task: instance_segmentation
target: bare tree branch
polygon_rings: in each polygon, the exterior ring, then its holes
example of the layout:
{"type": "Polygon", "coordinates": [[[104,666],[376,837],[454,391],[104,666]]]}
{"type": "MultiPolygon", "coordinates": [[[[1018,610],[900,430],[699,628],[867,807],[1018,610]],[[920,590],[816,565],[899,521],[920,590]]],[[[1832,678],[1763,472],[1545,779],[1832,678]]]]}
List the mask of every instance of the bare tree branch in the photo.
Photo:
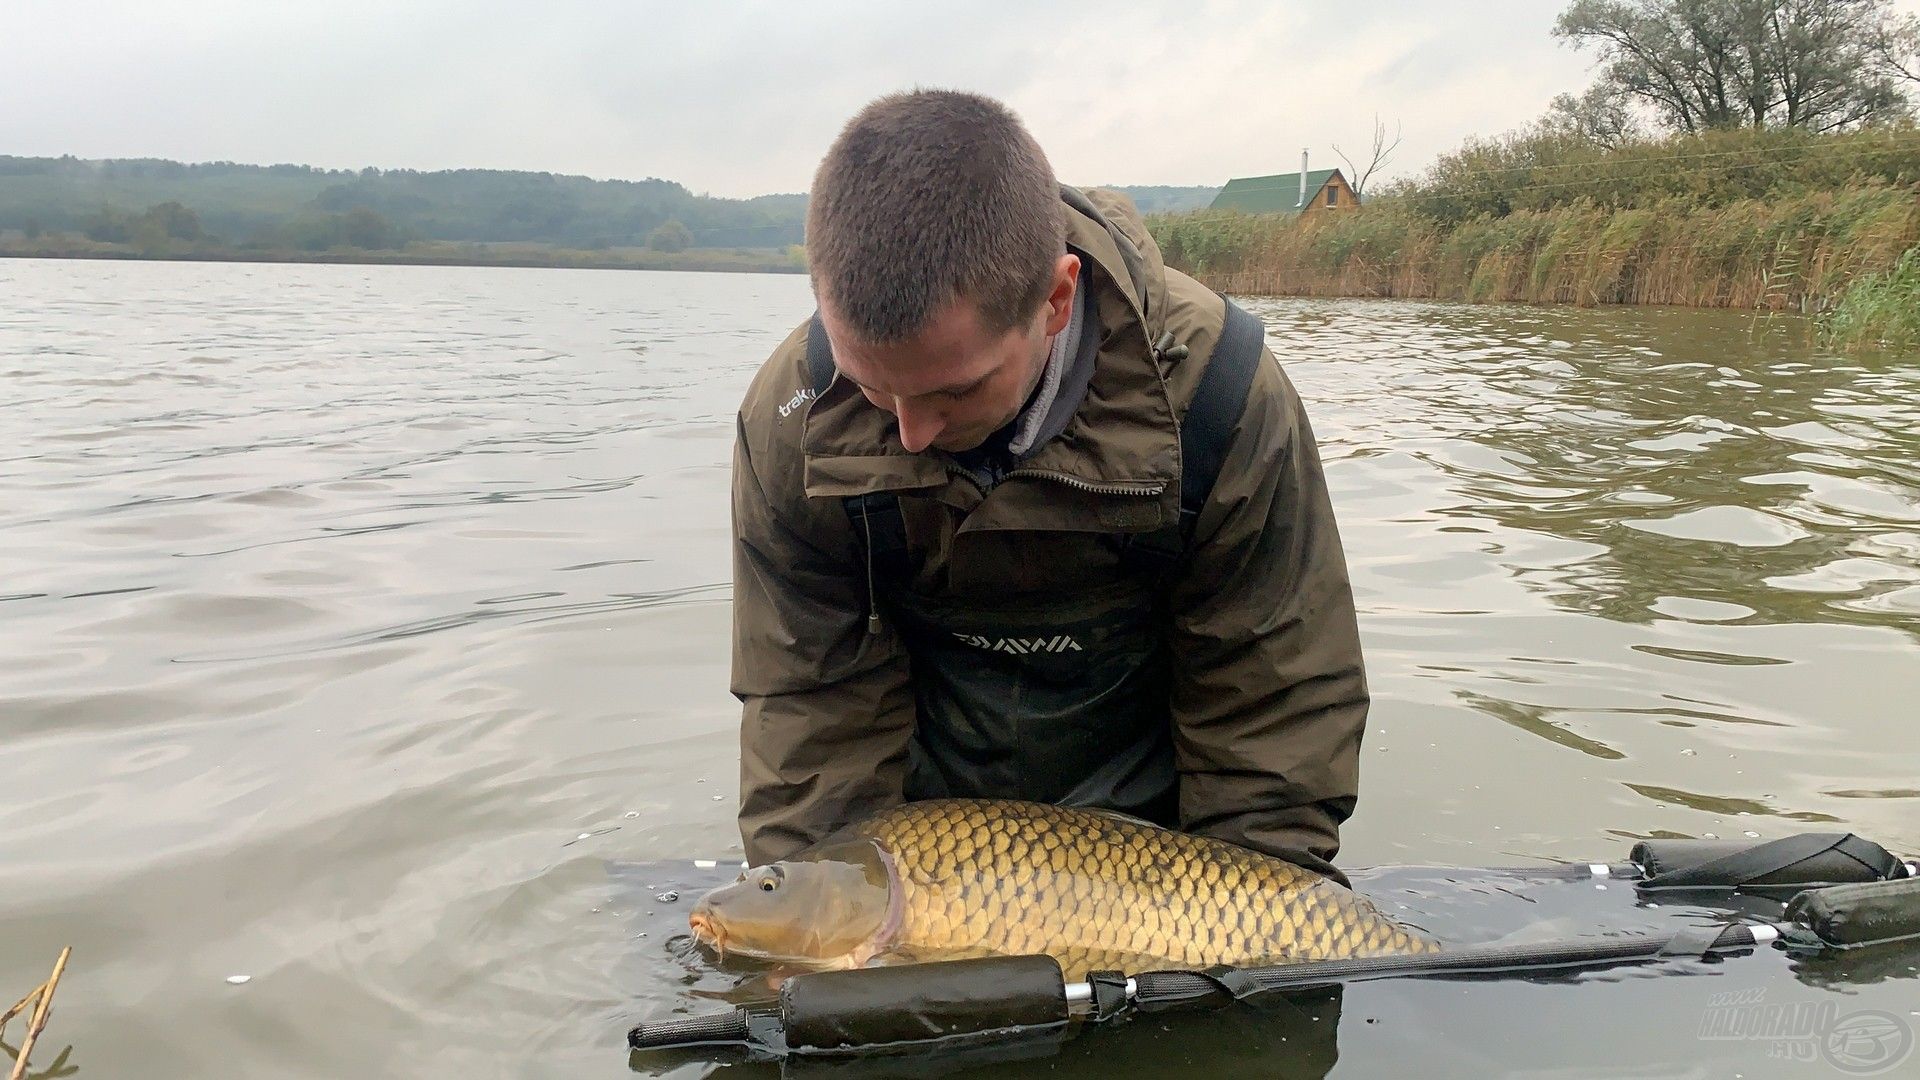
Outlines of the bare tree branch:
{"type": "Polygon", "coordinates": [[[1391,143],[1387,142],[1385,125],[1376,113],[1375,118],[1370,156],[1364,169],[1357,167],[1355,163],[1337,144],[1333,144],[1334,151],[1346,164],[1353,178],[1351,183],[1356,196],[1363,198],[1371,178],[1390,158],[1400,145],[1403,138],[1401,125],[1396,121],[1394,136],[1391,143]]]}
{"type": "Polygon", "coordinates": [[[1893,79],[1920,83],[1920,17],[1909,17],[1881,28],[1873,46],[1874,55],[1884,72],[1893,79]]]}

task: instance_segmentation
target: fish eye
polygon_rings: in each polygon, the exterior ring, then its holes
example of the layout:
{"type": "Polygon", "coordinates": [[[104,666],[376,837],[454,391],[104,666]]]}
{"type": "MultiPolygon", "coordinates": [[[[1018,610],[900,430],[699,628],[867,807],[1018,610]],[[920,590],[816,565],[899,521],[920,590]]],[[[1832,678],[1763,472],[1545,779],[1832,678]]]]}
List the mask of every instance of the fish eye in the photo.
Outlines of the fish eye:
{"type": "Polygon", "coordinates": [[[762,891],[769,892],[775,891],[778,887],[778,880],[771,876],[762,879],[759,886],[762,891]]]}

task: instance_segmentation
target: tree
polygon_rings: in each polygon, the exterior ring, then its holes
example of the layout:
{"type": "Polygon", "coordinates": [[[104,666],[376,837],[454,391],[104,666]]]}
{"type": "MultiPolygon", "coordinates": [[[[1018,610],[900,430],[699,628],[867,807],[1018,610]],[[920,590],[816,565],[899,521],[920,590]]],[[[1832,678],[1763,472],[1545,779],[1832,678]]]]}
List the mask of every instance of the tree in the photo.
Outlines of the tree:
{"type": "Polygon", "coordinates": [[[129,226],[125,215],[105,205],[82,221],[82,232],[88,239],[105,243],[125,243],[129,238],[129,226]]]}
{"type": "Polygon", "coordinates": [[[1614,151],[1644,135],[1630,102],[1616,87],[1601,82],[1580,95],[1562,94],[1555,97],[1541,123],[1546,132],[1567,134],[1587,143],[1614,151]]]}
{"type": "Polygon", "coordinates": [[[1879,42],[1894,19],[1886,0],[1773,0],[1760,39],[1779,93],[1778,104],[1784,123],[1820,131],[1840,129],[1909,111],[1905,94],[1877,64],[1879,42]]]}
{"type": "Polygon", "coordinates": [[[1595,48],[1603,65],[1595,91],[1644,104],[1668,129],[1690,132],[1739,126],[1794,126],[1816,131],[1833,131],[1909,115],[1911,106],[1883,59],[1904,25],[1891,10],[1891,0],[1575,0],[1558,18],[1553,33],[1580,48],[1595,48]]]}
{"type": "Polygon", "coordinates": [[[177,239],[191,241],[202,239],[204,235],[198,216],[193,210],[176,201],[170,201],[148,207],[136,222],[136,228],[145,228],[149,234],[165,239],[177,239]]]}
{"type": "Polygon", "coordinates": [[[384,249],[396,246],[393,227],[380,213],[364,207],[358,207],[337,218],[339,238],[349,246],[362,249],[384,249]]]}
{"type": "Polygon", "coordinates": [[[693,236],[686,226],[676,219],[669,219],[653,230],[648,237],[646,246],[650,249],[666,253],[676,253],[684,251],[693,245],[693,236]]]}
{"type": "Polygon", "coordinates": [[[127,242],[145,257],[163,257],[169,253],[171,245],[163,220],[150,214],[144,214],[131,220],[127,242]]]}
{"type": "Polygon", "coordinates": [[[1351,185],[1357,197],[1364,197],[1370,179],[1381,166],[1385,165],[1402,140],[1400,125],[1396,123],[1394,138],[1390,144],[1386,140],[1386,128],[1376,113],[1374,124],[1371,150],[1366,167],[1361,169],[1334,143],[1333,149],[1347,165],[1352,178],[1351,185]]]}
{"type": "Polygon", "coordinates": [[[1895,80],[1920,83],[1920,17],[1913,17],[1882,28],[1877,45],[1878,59],[1883,70],[1895,80]]]}

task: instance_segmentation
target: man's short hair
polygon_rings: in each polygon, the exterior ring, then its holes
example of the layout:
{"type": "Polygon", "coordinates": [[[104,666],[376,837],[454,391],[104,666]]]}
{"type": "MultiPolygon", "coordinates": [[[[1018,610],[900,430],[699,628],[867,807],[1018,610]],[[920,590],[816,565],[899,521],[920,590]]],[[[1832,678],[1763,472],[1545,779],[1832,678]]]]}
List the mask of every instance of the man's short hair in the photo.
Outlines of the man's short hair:
{"type": "Polygon", "coordinates": [[[809,201],[806,244],[813,287],[855,334],[872,343],[898,342],[918,334],[935,312],[962,297],[977,306],[989,332],[1002,333],[1031,317],[1048,293],[1055,264],[1064,250],[1064,221],[1057,182],[1042,149],[1009,108],[984,96],[957,91],[917,90],[877,98],[848,122],[818,167],[809,201]]]}

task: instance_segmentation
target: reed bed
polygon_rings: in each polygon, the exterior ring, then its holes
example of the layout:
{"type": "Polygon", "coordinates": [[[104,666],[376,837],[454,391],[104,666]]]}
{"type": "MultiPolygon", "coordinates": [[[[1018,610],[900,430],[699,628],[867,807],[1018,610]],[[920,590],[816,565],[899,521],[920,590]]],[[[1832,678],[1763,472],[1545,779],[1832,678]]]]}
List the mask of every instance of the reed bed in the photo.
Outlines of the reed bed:
{"type": "Polygon", "coordinates": [[[1151,216],[1149,224],[1169,263],[1226,292],[1267,295],[1389,297],[1590,305],[1653,304],[1838,313],[1855,285],[1881,290],[1854,302],[1850,319],[1866,327],[1869,307],[1887,312],[1871,325],[1888,326],[1920,264],[1910,253],[1920,244],[1920,131],[1904,127],[1821,136],[1798,131],[1730,131],[1643,141],[1608,151],[1549,128],[1539,127],[1497,139],[1475,141],[1358,209],[1292,216],[1208,211],[1151,216]]]}
{"type": "Polygon", "coordinates": [[[1208,213],[1155,218],[1152,228],[1168,261],[1224,292],[1259,295],[1401,297],[1493,302],[1628,304],[1815,310],[1832,307],[1854,281],[1887,273],[1920,241],[1920,197],[1911,189],[1874,185],[1836,193],[1820,191],[1786,199],[1749,199],[1709,208],[1670,198],[1649,207],[1610,209],[1587,200],[1551,210],[1526,210],[1447,223],[1387,200],[1352,211],[1304,218],[1208,213]]]}

